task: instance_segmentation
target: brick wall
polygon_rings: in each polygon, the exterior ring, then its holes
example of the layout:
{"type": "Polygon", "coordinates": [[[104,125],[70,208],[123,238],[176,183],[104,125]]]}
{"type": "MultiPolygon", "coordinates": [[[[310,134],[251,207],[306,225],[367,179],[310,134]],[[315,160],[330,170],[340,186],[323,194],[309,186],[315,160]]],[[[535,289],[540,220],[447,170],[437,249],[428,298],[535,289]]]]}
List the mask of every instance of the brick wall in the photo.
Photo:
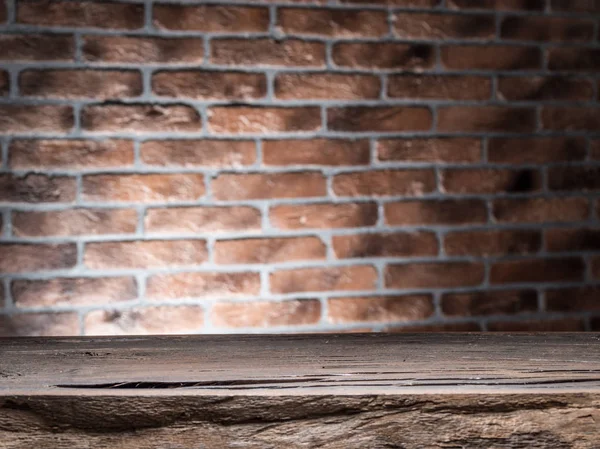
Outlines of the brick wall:
{"type": "Polygon", "coordinates": [[[0,0],[0,131],[2,147],[0,273],[0,335],[30,335],[201,332],[256,332],[356,330],[600,330],[600,177],[599,40],[600,0],[280,0],[178,3],[158,0],[119,2],[0,0]]]}

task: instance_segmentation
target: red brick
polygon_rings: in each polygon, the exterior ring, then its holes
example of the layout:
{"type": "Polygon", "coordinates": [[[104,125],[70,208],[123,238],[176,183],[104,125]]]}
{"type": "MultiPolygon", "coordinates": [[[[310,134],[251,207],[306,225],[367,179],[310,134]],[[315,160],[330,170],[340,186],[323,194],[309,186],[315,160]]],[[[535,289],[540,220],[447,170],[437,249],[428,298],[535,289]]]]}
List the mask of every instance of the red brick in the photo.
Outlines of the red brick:
{"type": "Polygon", "coordinates": [[[538,11],[544,11],[546,0],[448,0],[448,7],[454,9],[488,9],[504,11],[509,10],[538,11]]]}
{"type": "Polygon", "coordinates": [[[354,99],[378,99],[381,87],[379,77],[370,75],[319,73],[284,73],[277,76],[275,80],[275,92],[277,97],[283,99],[345,99],[349,100],[354,99]]]}
{"type": "Polygon", "coordinates": [[[4,23],[7,19],[7,12],[5,2],[5,0],[1,0],[0,3],[0,23],[4,23]]]}
{"type": "Polygon", "coordinates": [[[546,300],[546,306],[547,310],[557,312],[569,312],[600,311],[600,288],[596,286],[590,286],[588,287],[550,290],[545,292],[546,300]]]}
{"type": "Polygon", "coordinates": [[[363,37],[382,36],[388,33],[387,15],[384,11],[360,10],[286,8],[278,10],[278,27],[284,34],[319,35],[341,37],[363,37]]]}
{"type": "Polygon", "coordinates": [[[377,280],[377,272],[374,267],[367,265],[360,265],[358,266],[306,268],[302,269],[282,270],[271,273],[270,278],[271,291],[274,293],[287,293],[321,291],[346,291],[369,290],[375,288],[377,280]]]}
{"type": "Polygon", "coordinates": [[[194,201],[203,196],[205,192],[203,174],[157,174],[119,175],[91,175],[83,177],[83,198],[88,201],[106,201],[139,202],[149,203],[154,202],[194,201]]]}
{"type": "Polygon", "coordinates": [[[318,42],[311,42],[293,39],[275,40],[262,38],[258,39],[230,39],[211,39],[211,63],[216,64],[250,66],[292,66],[325,67],[325,44],[318,42]]]}
{"type": "Polygon", "coordinates": [[[385,274],[385,287],[390,288],[402,289],[409,288],[433,288],[452,287],[475,286],[481,284],[484,279],[484,266],[480,263],[456,262],[430,262],[428,263],[418,263],[395,265],[388,265],[385,274]]]}
{"type": "Polygon", "coordinates": [[[0,105],[0,135],[5,134],[32,133],[36,132],[59,133],[66,133],[70,131],[74,123],[73,109],[69,106],[39,105],[35,106],[29,105],[0,105]]]}
{"type": "Polygon", "coordinates": [[[511,254],[529,254],[538,252],[541,248],[542,237],[540,231],[528,230],[499,230],[497,231],[475,231],[455,232],[446,235],[444,239],[444,248],[447,255],[454,256],[465,256],[469,255],[476,256],[493,256],[511,254]]]}
{"type": "Polygon", "coordinates": [[[219,134],[257,133],[298,132],[318,131],[321,127],[320,107],[274,107],[252,106],[220,106],[209,109],[209,128],[212,133],[219,134]]]}
{"type": "Polygon", "coordinates": [[[576,12],[579,13],[600,13],[600,1],[596,0],[571,0],[567,2],[560,0],[551,0],[550,2],[552,11],[576,12]]]}
{"type": "Polygon", "coordinates": [[[0,337],[25,337],[42,336],[46,337],[55,336],[70,336],[79,335],[79,318],[77,313],[26,313],[24,314],[16,314],[9,316],[0,316],[0,337]]]}
{"type": "Polygon", "coordinates": [[[593,39],[594,35],[594,24],[592,21],[579,19],[554,17],[524,17],[505,17],[501,24],[501,38],[509,40],[544,41],[561,42],[570,42],[589,41],[593,39]]]}
{"type": "Polygon", "coordinates": [[[503,77],[498,80],[498,97],[505,100],[514,101],[531,101],[550,100],[573,101],[583,101],[593,99],[593,85],[589,79],[557,76],[547,77],[538,76],[536,77],[503,77]]]}
{"type": "Polygon", "coordinates": [[[425,138],[405,139],[380,139],[377,143],[377,157],[381,161],[424,162],[447,163],[464,163],[477,162],[481,160],[482,148],[481,139],[469,138],[425,138]]]}
{"type": "Polygon", "coordinates": [[[432,115],[430,109],[426,107],[401,107],[387,106],[371,107],[355,106],[353,107],[335,107],[327,109],[327,125],[330,130],[348,132],[389,132],[412,131],[426,131],[430,129],[432,125],[432,115]]]}
{"type": "Polygon", "coordinates": [[[86,61],[97,62],[144,64],[163,63],[201,63],[204,58],[204,43],[202,38],[166,38],[144,37],[114,36],[83,36],[83,57],[86,61]]]}
{"type": "Polygon", "coordinates": [[[362,203],[324,204],[300,205],[284,205],[272,207],[269,218],[273,226],[282,229],[308,229],[315,228],[319,229],[340,228],[349,228],[374,226],[378,220],[377,204],[370,202],[362,203]]]}
{"type": "Polygon", "coordinates": [[[87,243],[85,248],[84,263],[89,269],[109,269],[152,268],[189,265],[197,265],[207,261],[207,255],[206,244],[204,240],[155,240],[151,241],[130,241],[87,243]]]}
{"type": "Polygon", "coordinates": [[[64,236],[87,235],[124,234],[135,233],[137,224],[137,211],[130,209],[71,209],[67,210],[38,212],[28,212],[12,211],[12,229],[13,235],[21,237],[64,236]]]}
{"type": "Polygon", "coordinates": [[[537,292],[533,290],[525,290],[521,291],[491,291],[468,293],[451,293],[443,295],[441,305],[443,313],[448,316],[477,316],[500,315],[512,315],[527,312],[534,312],[538,310],[537,292]]]}
{"type": "Polygon", "coordinates": [[[500,169],[448,169],[443,171],[441,175],[442,183],[442,190],[447,193],[474,194],[515,193],[540,191],[542,185],[541,174],[537,170],[529,169],[518,170],[500,169]]]}
{"type": "Polygon", "coordinates": [[[333,61],[337,66],[357,68],[389,69],[422,70],[432,68],[435,62],[435,53],[433,47],[427,45],[385,42],[378,42],[376,43],[338,43],[333,46],[332,55],[333,61]]]}
{"type": "Polygon", "coordinates": [[[264,174],[260,173],[246,174],[221,174],[212,181],[212,188],[215,199],[222,200],[243,200],[277,198],[297,198],[326,196],[326,181],[322,174],[317,172],[305,172],[303,173],[284,173],[264,174]]]}
{"type": "Polygon", "coordinates": [[[518,222],[529,223],[560,222],[579,221],[586,220],[589,216],[589,203],[587,199],[581,198],[528,198],[524,199],[499,199],[494,201],[493,206],[493,213],[497,222],[520,223],[518,222]]]}
{"type": "Polygon", "coordinates": [[[147,133],[158,132],[199,132],[202,128],[202,122],[199,113],[192,107],[185,105],[117,104],[110,104],[106,105],[91,105],[83,107],[81,119],[83,130],[102,133],[113,132],[147,133]]]}
{"type": "Polygon", "coordinates": [[[591,265],[591,272],[594,279],[599,280],[600,280],[600,257],[596,257],[592,260],[591,265]]]}
{"type": "Polygon", "coordinates": [[[261,264],[294,261],[299,260],[324,260],[326,257],[326,248],[323,242],[318,237],[297,237],[295,238],[262,238],[227,240],[221,240],[216,242],[214,246],[214,254],[215,262],[219,264],[261,264]]]}
{"type": "Polygon", "coordinates": [[[438,200],[434,201],[405,201],[385,204],[385,220],[388,225],[457,225],[483,223],[487,222],[487,211],[485,203],[480,200],[438,200]]]}
{"type": "Polygon", "coordinates": [[[488,161],[495,163],[518,164],[539,164],[557,162],[565,162],[583,160],[586,156],[586,143],[585,138],[571,137],[551,137],[547,138],[539,137],[534,138],[491,138],[488,142],[488,161]]]}
{"type": "Polygon", "coordinates": [[[400,322],[422,320],[427,318],[434,313],[434,308],[432,298],[426,295],[414,295],[412,296],[397,296],[363,297],[332,298],[328,300],[328,322],[334,324],[360,322],[400,322]]]}
{"type": "Polygon", "coordinates": [[[585,327],[583,321],[579,319],[560,319],[558,320],[533,320],[513,322],[514,321],[502,321],[490,323],[488,325],[488,331],[513,332],[573,332],[584,331],[585,327]]]}
{"type": "Polygon", "coordinates": [[[99,141],[91,140],[38,140],[28,139],[26,140],[13,140],[10,145],[10,157],[9,164],[12,169],[24,170],[75,169],[102,168],[123,168],[134,164],[134,146],[132,141],[122,140],[103,140],[99,141]]]}
{"type": "Polygon", "coordinates": [[[212,307],[211,320],[214,326],[229,328],[244,328],[248,327],[261,328],[280,326],[298,326],[316,324],[320,321],[321,307],[319,300],[309,299],[278,302],[271,302],[263,301],[248,303],[237,302],[217,303],[212,307]]]}
{"type": "Polygon", "coordinates": [[[144,5],[132,3],[100,2],[43,1],[19,0],[17,6],[16,19],[18,23],[48,26],[75,27],[85,27],[123,29],[130,30],[142,28],[144,24],[144,5]]]}
{"type": "Polygon", "coordinates": [[[431,169],[409,169],[407,170],[376,170],[364,172],[344,173],[335,176],[333,182],[333,190],[337,196],[393,196],[404,195],[419,196],[434,191],[436,187],[435,174],[431,169]]]}
{"type": "Polygon", "coordinates": [[[600,49],[588,48],[566,47],[560,47],[556,48],[552,48],[548,50],[548,66],[549,70],[584,72],[588,71],[593,72],[600,70],[600,49]]]}
{"type": "Polygon", "coordinates": [[[74,178],[61,176],[51,177],[38,174],[29,174],[23,177],[19,177],[11,174],[0,174],[0,202],[11,203],[45,203],[74,202],[76,194],[76,182],[74,178]]]}
{"type": "Polygon", "coordinates": [[[0,70],[0,96],[4,96],[8,95],[9,91],[9,73],[3,70],[0,70]]]}
{"type": "Polygon", "coordinates": [[[560,259],[526,259],[522,260],[497,262],[491,267],[490,280],[491,284],[522,283],[559,282],[579,281],[583,280],[585,268],[583,261],[579,258],[564,258],[560,259]]]}
{"type": "Polygon", "coordinates": [[[320,139],[294,140],[267,140],[262,142],[263,158],[263,164],[268,165],[278,166],[299,165],[340,166],[367,165],[370,161],[369,141],[364,140],[329,139],[321,138],[320,139]],[[289,151],[292,146],[293,150],[289,151]]]}
{"type": "Polygon", "coordinates": [[[591,141],[590,155],[591,159],[596,160],[600,160],[600,139],[596,139],[591,141]]]}
{"type": "Polygon", "coordinates": [[[332,242],[334,251],[337,258],[388,257],[403,257],[434,256],[438,254],[438,244],[436,235],[431,232],[405,232],[401,233],[373,233],[338,236],[333,237],[332,242]]]}
{"type": "Polygon", "coordinates": [[[492,70],[527,70],[540,69],[542,62],[542,55],[539,49],[535,47],[500,45],[455,45],[453,46],[446,46],[441,49],[441,55],[442,61],[445,67],[450,69],[465,70],[469,69],[492,70]]]}
{"type": "Polygon", "coordinates": [[[449,75],[422,75],[402,74],[388,77],[388,96],[396,98],[416,98],[431,99],[454,100],[485,100],[490,98],[491,94],[491,81],[489,77],[473,76],[449,75]]]}
{"type": "Polygon", "coordinates": [[[171,334],[187,334],[201,330],[204,323],[204,313],[202,308],[198,306],[161,306],[157,307],[140,307],[119,311],[106,311],[100,310],[89,312],[85,318],[85,335],[148,335],[171,334]]]}
{"type": "Polygon", "coordinates": [[[550,229],[545,232],[546,249],[551,252],[572,251],[600,251],[600,228],[584,228],[582,229],[550,229]]]}
{"type": "Polygon", "coordinates": [[[371,5],[375,4],[409,8],[430,8],[434,7],[438,5],[440,0],[337,0],[343,4],[360,4],[371,5]]]}
{"type": "Polygon", "coordinates": [[[201,233],[205,232],[218,233],[232,231],[257,230],[261,228],[261,215],[259,210],[251,207],[240,206],[242,207],[188,207],[149,209],[146,214],[145,227],[146,232],[154,233],[171,234],[201,233]]]}
{"type": "Polygon", "coordinates": [[[439,108],[438,113],[437,132],[507,132],[511,133],[534,132],[537,126],[536,112],[534,108],[526,107],[479,106],[449,106],[439,108]]]}
{"type": "Polygon", "coordinates": [[[73,36],[67,35],[28,34],[0,34],[0,60],[6,61],[73,61],[75,52],[75,44],[73,36]]]}
{"type": "Polygon", "coordinates": [[[394,15],[394,31],[397,36],[404,39],[490,39],[494,37],[496,32],[495,20],[493,15],[464,15],[425,13],[410,13],[402,12],[394,15]]]}
{"type": "Polygon", "coordinates": [[[153,25],[159,29],[163,29],[183,31],[197,31],[218,33],[223,32],[231,33],[254,32],[267,32],[269,28],[269,9],[262,7],[258,8],[254,7],[210,5],[193,5],[155,4],[153,8],[153,25]]]}
{"type": "Polygon", "coordinates": [[[77,252],[76,245],[71,243],[57,244],[18,244],[0,243],[0,272],[5,274],[12,273],[34,272],[46,270],[50,270],[69,269],[75,267],[77,260],[77,252]]]}
{"type": "Polygon", "coordinates": [[[563,191],[600,191],[600,167],[588,166],[571,166],[569,167],[554,167],[549,169],[548,175],[549,177],[548,182],[550,190],[563,191]]]}
{"type": "Polygon", "coordinates": [[[205,139],[201,140],[162,140],[146,141],[141,144],[140,151],[140,156],[143,163],[148,165],[159,166],[198,167],[235,167],[251,165],[256,161],[256,146],[254,142],[248,140],[244,141],[212,140],[205,139]]]}
{"type": "Polygon", "coordinates": [[[574,107],[563,107],[559,106],[553,107],[547,106],[542,109],[542,121],[544,129],[567,131],[596,131],[600,129],[600,109],[596,108],[574,107]]]}
{"type": "Polygon", "coordinates": [[[152,89],[155,95],[169,97],[185,97],[197,99],[216,100],[240,100],[255,99],[265,97],[267,90],[267,84],[265,75],[256,73],[188,70],[184,71],[160,71],[152,77],[152,89]]]}
{"type": "Polygon", "coordinates": [[[12,296],[15,304],[18,308],[64,306],[95,305],[112,303],[137,299],[137,286],[134,278],[128,277],[114,277],[112,278],[56,278],[48,280],[17,280],[12,282],[12,296]]]}
{"type": "Polygon", "coordinates": [[[191,298],[237,297],[246,295],[253,296],[259,294],[261,283],[259,273],[245,272],[223,273],[212,273],[183,273],[151,276],[148,281],[146,297],[157,300],[168,299],[191,298]]]}
{"type": "Polygon", "coordinates": [[[416,325],[407,326],[391,327],[384,329],[384,332],[397,333],[429,333],[436,332],[434,333],[463,332],[478,332],[482,330],[477,323],[444,323],[442,324],[416,325]]]}

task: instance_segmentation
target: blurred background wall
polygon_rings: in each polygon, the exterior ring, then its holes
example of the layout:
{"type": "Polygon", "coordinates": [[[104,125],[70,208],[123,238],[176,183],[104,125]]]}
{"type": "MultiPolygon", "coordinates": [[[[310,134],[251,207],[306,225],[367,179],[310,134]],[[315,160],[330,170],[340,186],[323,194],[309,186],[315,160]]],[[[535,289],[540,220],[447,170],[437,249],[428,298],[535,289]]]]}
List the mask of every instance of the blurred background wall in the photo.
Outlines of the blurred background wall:
{"type": "Polygon", "coordinates": [[[0,335],[52,335],[148,333],[469,330],[600,330],[600,177],[599,40],[600,0],[278,0],[213,2],[0,0],[0,135],[1,151],[0,335]]]}

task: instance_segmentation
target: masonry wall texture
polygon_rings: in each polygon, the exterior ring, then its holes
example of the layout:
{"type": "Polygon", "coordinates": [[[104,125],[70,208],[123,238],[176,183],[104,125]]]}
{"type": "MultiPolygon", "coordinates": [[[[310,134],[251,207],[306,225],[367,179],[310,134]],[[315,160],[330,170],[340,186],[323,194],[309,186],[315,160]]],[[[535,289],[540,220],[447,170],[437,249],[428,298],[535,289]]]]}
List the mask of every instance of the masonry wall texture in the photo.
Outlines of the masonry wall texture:
{"type": "Polygon", "coordinates": [[[44,335],[235,332],[600,330],[600,0],[406,0],[86,1],[0,0],[0,273],[0,335],[44,335]]]}

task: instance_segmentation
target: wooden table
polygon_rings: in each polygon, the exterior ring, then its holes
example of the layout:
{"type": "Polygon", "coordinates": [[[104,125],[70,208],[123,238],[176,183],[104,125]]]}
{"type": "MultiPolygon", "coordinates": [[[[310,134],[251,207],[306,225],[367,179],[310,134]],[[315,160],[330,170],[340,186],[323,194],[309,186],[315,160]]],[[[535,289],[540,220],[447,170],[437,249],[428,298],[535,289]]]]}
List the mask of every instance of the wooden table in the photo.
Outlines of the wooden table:
{"type": "Polygon", "coordinates": [[[49,449],[104,448],[109,449],[298,448],[345,449],[478,448],[600,448],[600,334],[553,334],[408,334],[141,337],[121,338],[32,338],[0,340],[0,449],[49,449]]]}

